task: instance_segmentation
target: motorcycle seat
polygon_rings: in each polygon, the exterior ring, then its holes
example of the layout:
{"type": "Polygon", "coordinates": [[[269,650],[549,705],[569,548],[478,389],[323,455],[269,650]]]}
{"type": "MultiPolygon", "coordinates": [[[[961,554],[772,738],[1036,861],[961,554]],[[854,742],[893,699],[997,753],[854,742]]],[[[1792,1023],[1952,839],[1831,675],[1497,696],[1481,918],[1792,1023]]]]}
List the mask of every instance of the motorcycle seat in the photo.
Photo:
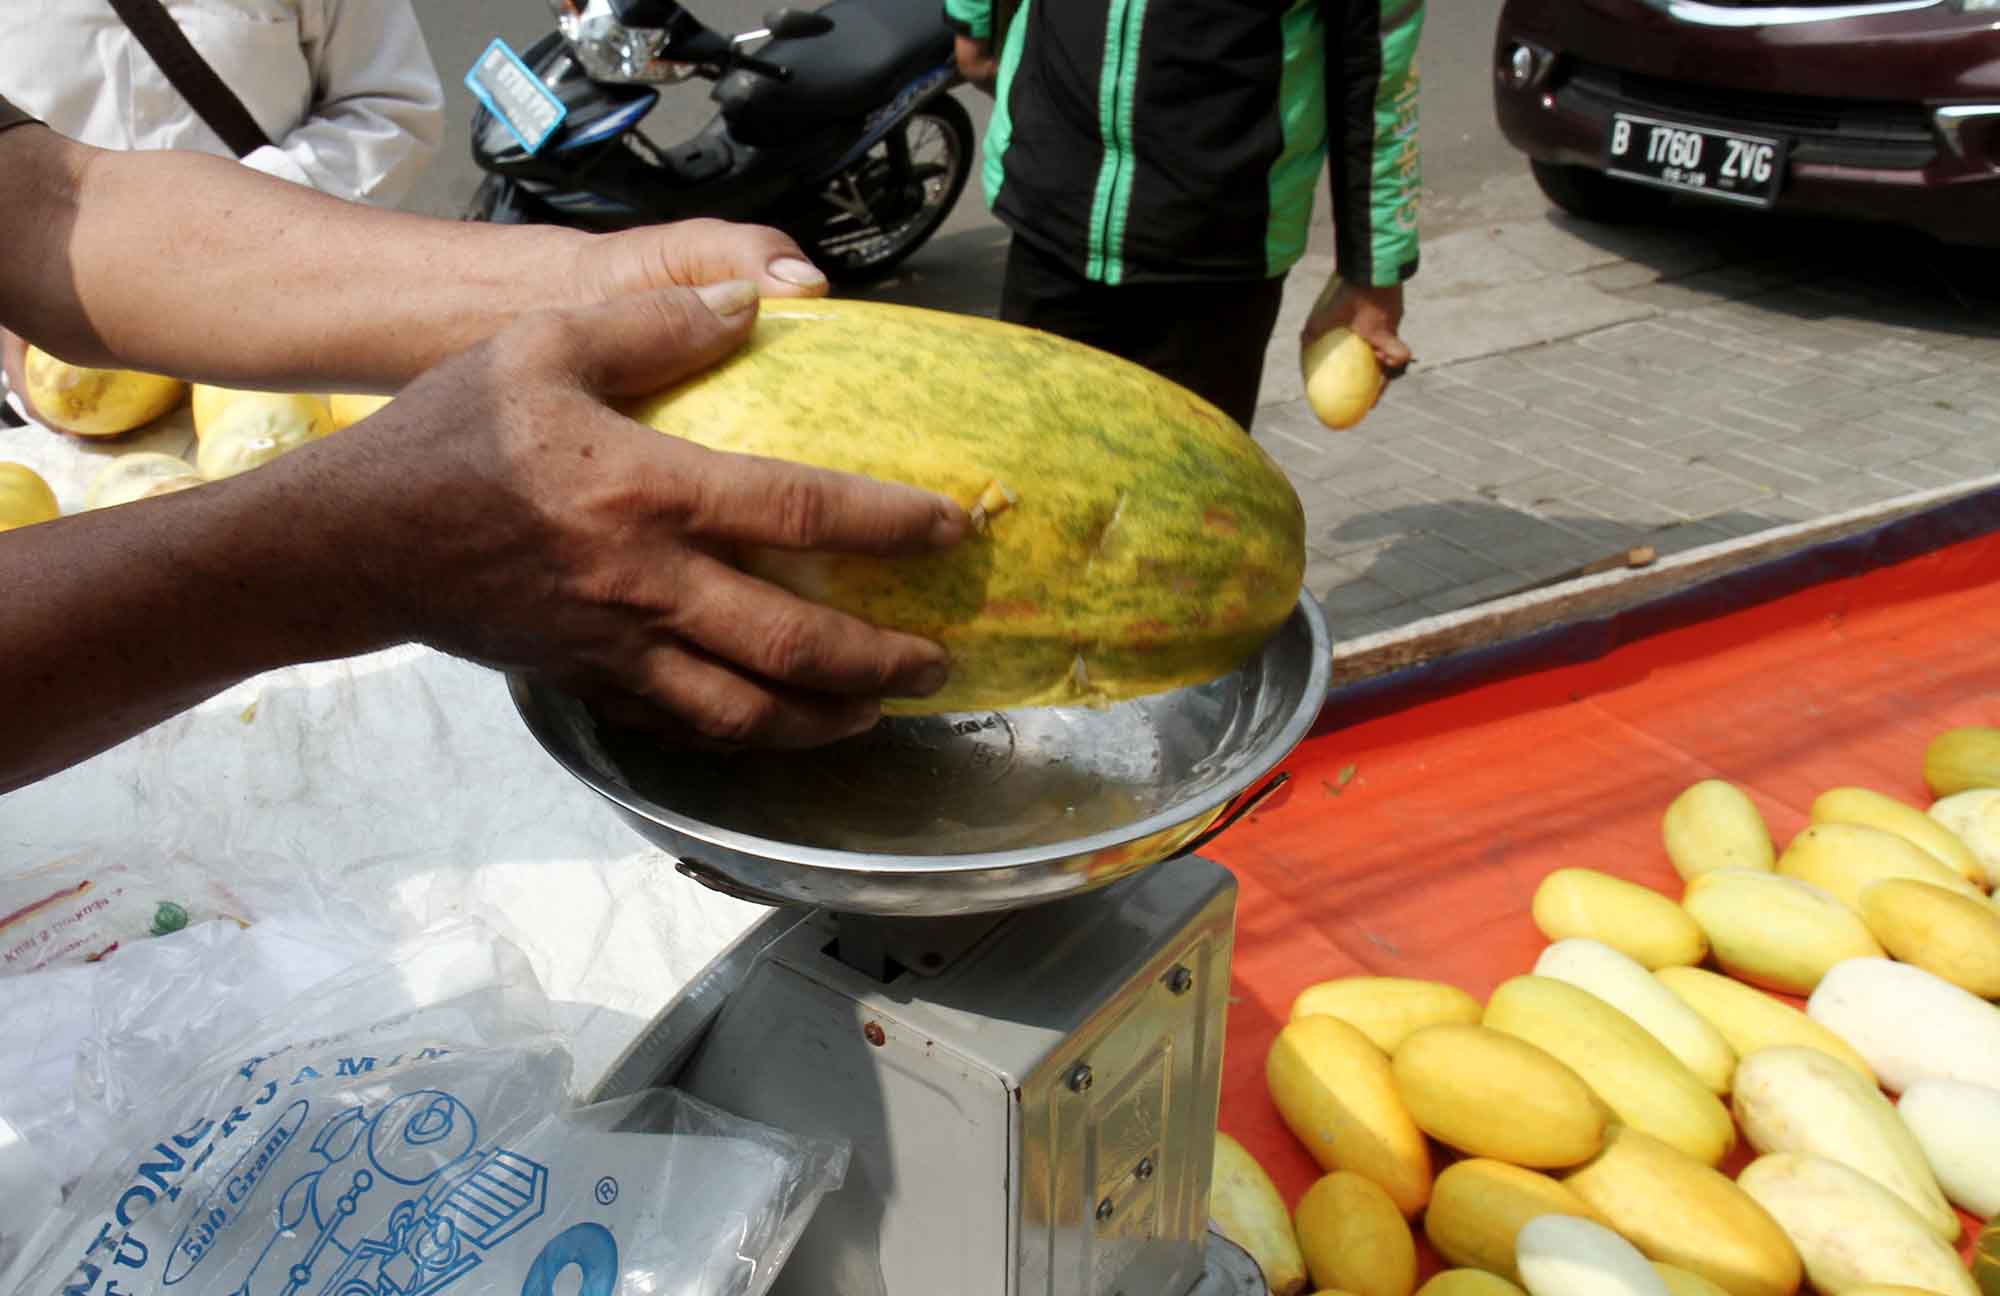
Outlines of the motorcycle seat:
{"type": "Polygon", "coordinates": [[[832,22],[832,29],[818,36],[772,40],[757,52],[760,58],[791,70],[786,81],[743,70],[732,72],[717,85],[714,96],[734,131],[747,138],[794,132],[802,125],[823,125],[836,119],[858,117],[889,102],[897,91],[929,69],[952,60],[953,35],[942,19],[942,0],[833,0],[817,11],[832,22]]]}

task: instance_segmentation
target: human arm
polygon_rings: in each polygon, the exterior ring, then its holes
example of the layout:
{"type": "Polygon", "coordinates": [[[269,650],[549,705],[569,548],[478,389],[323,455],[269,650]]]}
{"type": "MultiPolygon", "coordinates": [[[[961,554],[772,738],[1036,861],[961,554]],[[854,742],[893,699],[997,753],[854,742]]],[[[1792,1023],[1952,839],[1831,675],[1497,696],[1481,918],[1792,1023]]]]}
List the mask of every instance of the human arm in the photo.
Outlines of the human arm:
{"type": "Polygon", "coordinates": [[[33,127],[0,132],[0,170],[26,180],[0,215],[0,244],[24,253],[0,259],[0,314],[73,361],[155,369],[239,384],[392,389],[459,349],[380,414],[252,472],[154,500],[71,516],[0,535],[0,710],[10,721],[0,752],[0,791],[92,754],[255,672],[414,640],[488,664],[534,670],[684,740],[806,746],[872,724],[880,696],[931,692],[944,678],[941,650],[794,598],[728,566],[739,544],[904,553],[955,542],[966,524],[959,506],[922,491],[701,449],[641,428],[608,409],[606,399],[656,389],[729,353],[748,335],[755,309],[716,312],[682,284],[739,281],[794,294],[796,248],[776,232],[708,223],[603,238],[428,220],[347,205],[217,160],[181,154],[100,154],[33,127]],[[205,199],[181,213],[134,202],[150,180],[205,199]],[[148,261],[194,237],[217,278],[169,272],[184,260],[148,261]],[[302,248],[261,236],[273,219],[307,235],[302,248]]]}
{"type": "MultiPolygon", "coordinates": [[[[311,85],[309,107],[293,128],[242,158],[245,165],[341,197],[392,207],[406,198],[438,151],[444,135],[444,99],[438,76],[409,0],[308,0],[298,6],[297,52],[311,85]]],[[[254,86],[269,66],[241,68],[240,76],[254,86]]],[[[242,53],[246,60],[258,52],[248,47],[242,53]]]]}
{"type": "Polygon", "coordinates": [[[234,386],[387,392],[492,333],[524,311],[595,303],[618,292],[750,275],[765,296],[819,294],[826,284],[788,239],[769,230],[699,221],[599,237],[551,227],[450,222],[349,204],[256,174],[226,160],[182,152],[109,152],[90,149],[33,126],[0,132],[0,172],[10,176],[10,201],[0,208],[0,321],[73,364],[137,368],[234,386]],[[161,202],[160,193],[186,195],[185,201],[161,202]]]}
{"type": "Polygon", "coordinates": [[[1372,343],[1385,367],[1398,370],[1412,358],[1399,336],[1403,284],[1418,266],[1417,204],[1421,180],[1417,127],[1419,85],[1415,59],[1424,17],[1424,0],[1321,0],[1328,52],[1325,71],[1329,145],[1329,175],[1335,224],[1336,268],[1306,325],[1303,343],[1334,327],[1349,326],[1372,343]]]}
{"type": "Polygon", "coordinates": [[[996,91],[998,64],[990,43],[961,35],[955,39],[954,56],[959,73],[972,86],[990,95],[996,91]]]}
{"type": "Polygon", "coordinates": [[[990,94],[995,92],[998,68],[995,46],[993,0],[944,0],[944,21],[955,33],[954,58],[960,74],[976,88],[990,94]]]}

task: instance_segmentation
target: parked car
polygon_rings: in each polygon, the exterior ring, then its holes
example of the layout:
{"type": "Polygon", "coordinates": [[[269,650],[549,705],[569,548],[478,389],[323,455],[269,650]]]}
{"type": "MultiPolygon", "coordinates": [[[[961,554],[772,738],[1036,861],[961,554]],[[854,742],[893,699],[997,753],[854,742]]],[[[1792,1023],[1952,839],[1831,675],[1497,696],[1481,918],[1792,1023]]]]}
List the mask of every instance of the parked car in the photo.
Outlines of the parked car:
{"type": "Polygon", "coordinates": [[[1508,140],[1527,155],[1540,187],[1557,206],[1588,220],[1631,220],[1659,211],[1663,194],[1680,194],[1736,206],[1834,215],[1913,226],[1947,242],[2000,247],[2000,0],[1505,0],[1495,40],[1495,101],[1499,123],[1508,140]]]}

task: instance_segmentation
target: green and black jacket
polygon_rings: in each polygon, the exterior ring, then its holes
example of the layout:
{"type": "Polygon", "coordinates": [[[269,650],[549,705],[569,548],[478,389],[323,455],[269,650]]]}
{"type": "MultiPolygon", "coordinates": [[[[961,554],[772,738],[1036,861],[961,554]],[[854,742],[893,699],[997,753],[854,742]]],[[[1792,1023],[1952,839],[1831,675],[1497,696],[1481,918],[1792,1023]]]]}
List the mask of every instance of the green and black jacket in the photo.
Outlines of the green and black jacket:
{"type": "Polygon", "coordinates": [[[1067,260],[1087,279],[1108,284],[1272,277],[1282,274],[1304,253],[1321,160],[1329,162],[1339,274],[1351,282],[1388,286],[1409,277],[1417,267],[1417,48],[1425,0],[944,0],[946,19],[960,34],[997,43],[996,108],[987,134],[984,182],[988,205],[1016,234],[1067,260]],[[996,41],[995,8],[1006,12],[996,41]]]}

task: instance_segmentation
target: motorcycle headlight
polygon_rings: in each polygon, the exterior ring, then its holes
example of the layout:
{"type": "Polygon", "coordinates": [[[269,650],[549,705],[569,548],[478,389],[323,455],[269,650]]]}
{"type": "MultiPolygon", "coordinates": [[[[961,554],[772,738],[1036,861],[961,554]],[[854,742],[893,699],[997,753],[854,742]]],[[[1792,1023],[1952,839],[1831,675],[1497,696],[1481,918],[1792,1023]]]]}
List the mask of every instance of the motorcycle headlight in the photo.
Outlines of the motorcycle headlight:
{"type": "Polygon", "coordinates": [[[672,83],[693,75],[697,65],[686,61],[661,57],[669,36],[665,30],[624,26],[607,0],[549,0],[562,36],[591,79],[615,83],[672,83]]]}

